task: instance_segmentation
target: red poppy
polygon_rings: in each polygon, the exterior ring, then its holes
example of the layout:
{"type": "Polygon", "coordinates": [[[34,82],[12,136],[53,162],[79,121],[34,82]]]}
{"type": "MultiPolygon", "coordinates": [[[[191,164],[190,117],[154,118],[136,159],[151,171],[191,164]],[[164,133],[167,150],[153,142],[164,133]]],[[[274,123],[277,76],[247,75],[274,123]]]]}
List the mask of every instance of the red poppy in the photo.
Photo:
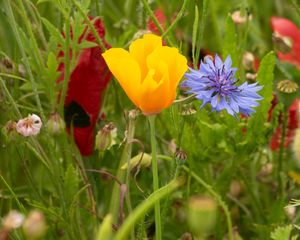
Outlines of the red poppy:
{"type": "MultiPolygon", "coordinates": [[[[296,130],[299,126],[298,112],[300,107],[300,99],[296,99],[293,103],[289,108],[288,121],[287,125],[286,132],[284,147],[286,148],[292,143],[296,130]]],[[[276,130],[271,139],[270,146],[270,148],[274,151],[279,149],[280,147],[281,131],[282,125],[281,127],[282,121],[282,116],[279,116],[279,126],[276,130]]],[[[275,107],[271,108],[274,109],[274,108],[275,107]]]]}
{"type": "MultiPolygon", "coordinates": [[[[97,121],[101,105],[102,96],[108,83],[111,78],[111,74],[102,56],[102,51],[100,47],[94,47],[90,48],[87,48],[82,51],[79,56],[77,65],[71,74],[68,86],[67,94],[64,105],[65,119],[68,132],[70,132],[71,124],[73,128],[75,141],[82,155],[86,156],[91,154],[93,150],[94,140],[94,128],[97,121]]],[[[94,26],[107,49],[110,47],[104,40],[105,31],[101,19],[96,19],[94,22],[94,26]]],[[[93,33],[86,27],[83,33],[80,37],[78,41],[80,43],[84,40],[92,42],[96,42],[93,33]]],[[[64,80],[64,63],[62,62],[59,67],[59,71],[62,73],[61,77],[56,81],[59,82],[64,80]]],[[[59,54],[59,58],[64,56],[64,52],[62,50],[59,54]]],[[[90,20],[94,20],[91,16],[90,20]]]]}
{"type": "MultiPolygon", "coordinates": [[[[166,19],[164,12],[159,8],[157,8],[154,12],[154,14],[156,17],[158,21],[162,26],[163,28],[165,27],[166,19]]],[[[151,19],[150,18],[147,24],[147,29],[156,34],[159,35],[161,34],[159,30],[156,26],[153,20],[151,19]]]]}
{"type": "Polygon", "coordinates": [[[300,31],[298,27],[288,19],[277,17],[272,17],[271,20],[271,26],[275,34],[279,37],[289,39],[287,40],[291,42],[291,49],[288,53],[284,53],[280,51],[277,51],[278,58],[282,61],[285,61],[291,63],[295,65],[300,69],[300,31]]]}

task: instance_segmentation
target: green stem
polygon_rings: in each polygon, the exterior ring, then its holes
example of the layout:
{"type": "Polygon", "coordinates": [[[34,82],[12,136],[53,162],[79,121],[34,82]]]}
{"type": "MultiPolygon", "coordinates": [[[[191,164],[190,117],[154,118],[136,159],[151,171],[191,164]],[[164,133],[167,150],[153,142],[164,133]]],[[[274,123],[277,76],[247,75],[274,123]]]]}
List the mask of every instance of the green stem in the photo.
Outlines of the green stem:
{"type": "Polygon", "coordinates": [[[277,169],[278,185],[281,193],[284,193],[284,188],[282,179],[281,174],[282,170],[283,158],[285,148],[286,132],[287,123],[288,115],[288,108],[286,107],[284,107],[283,112],[283,118],[282,125],[280,142],[280,146],[278,158],[278,167],[277,169]]]}
{"type": "Polygon", "coordinates": [[[131,215],[129,215],[117,233],[114,239],[117,240],[124,240],[128,239],[128,235],[130,231],[130,230],[138,221],[140,219],[156,204],[163,198],[170,194],[172,192],[183,184],[182,180],[178,179],[172,181],[167,185],[159,189],[154,192],[138,206],[135,208],[131,215]]]}
{"type": "Polygon", "coordinates": [[[229,240],[233,240],[232,227],[232,223],[230,213],[228,208],[225,202],[224,202],[219,194],[213,190],[212,186],[208,184],[202,179],[194,172],[190,170],[187,166],[183,166],[183,169],[187,172],[201,185],[215,198],[223,209],[225,214],[227,223],[229,240]]]}
{"type": "MultiPolygon", "coordinates": [[[[134,136],[135,128],[135,118],[129,118],[128,129],[127,140],[122,153],[121,159],[119,163],[117,174],[116,176],[119,181],[123,183],[126,179],[125,178],[125,174],[124,170],[121,169],[121,165],[122,166],[129,161],[131,157],[132,145],[132,140],[134,136]]],[[[119,183],[115,182],[113,188],[110,204],[110,212],[112,215],[112,221],[115,225],[117,222],[120,210],[119,208],[120,200],[120,187],[119,183]]],[[[129,203],[128,200],[128,196],[126,199],[127,207],[129,203]]],[[[126,194],[130,194],[128,190],[126,194]]]]}
{"type": "Polygon", "coordinates": [[[88,26],[92,32],[97,42],[101,48],[103,52],[107,49],[106,48],[98,34],[97,31],[85,13],[82,7],[76,0],[72,0],[73,3],[80,13],[85,20],[88,26]]]}
{"type": "Polygon", "coordinates": [[[18,29],[14,16],[10,3],[10,1],[6,0],[5,3],[6,12],[10,23],[12,27],[17,42],[22,56],[24,60],[24,64],[25,66],[30,79],[31,83],[32,90],[34,94],[38,109],[41,115],[42,119],[45,119],[44,111],[43,111],[40,99],[38,93],[37,89],[37,85],[33,76],[31,69],[29,60],[26,54],[24,49],[25,49],[19,33],[18,30],[18,29]]]}
{"type": "MultiPolygon", "coordinates": [[[[155,131],[155,115],[150,115],[152,116],[148,116],[148,118],[150,126],[151,144],[152,156],[152,165],[153,183],[153,190],[156,191],[159,189],[158,171],[157,152],[156,146],[155,131]]],[[[161,222],[160,207],[160,203],[159,201],[155,203],[155,226],[156,240],[161,240],[162,235],[161,230],[161,222]]]]}

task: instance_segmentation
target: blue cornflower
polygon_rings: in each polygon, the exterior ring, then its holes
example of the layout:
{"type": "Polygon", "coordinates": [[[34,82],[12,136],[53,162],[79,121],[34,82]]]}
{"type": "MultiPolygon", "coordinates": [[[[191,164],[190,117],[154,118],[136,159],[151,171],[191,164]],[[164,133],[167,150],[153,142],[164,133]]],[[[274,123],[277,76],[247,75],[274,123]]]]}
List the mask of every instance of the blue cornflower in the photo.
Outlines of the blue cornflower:
{"type": "Polygon", "coordinates": [[[201,108],[205,106],[207,103],[211,103],[213,111],[220,111],[224,109],[230,114],[236,117],[238,112],[248,116],[255,112],[252,107],[256,107],[259,105],[257,101],[263,98],[256,92],[262,89],[262,86],[257,86],[258,83],[249,84],[246,82],[239,86],[234,85],[238,82],[235,78],[235,74],[238,68],[231,68],[232,62],[230,55],[226,58],[224,64],[218,55],[216,55],[214,63],[210,58],[206,59],[204,64],[201,60],[200,70],[196,70],[189,68],[190,72],[185,74],[186,80],[180,85],[185,88],[188,88],[187,93],[196,94],[196,98],[203,101],[202,102],[201,108]]]}

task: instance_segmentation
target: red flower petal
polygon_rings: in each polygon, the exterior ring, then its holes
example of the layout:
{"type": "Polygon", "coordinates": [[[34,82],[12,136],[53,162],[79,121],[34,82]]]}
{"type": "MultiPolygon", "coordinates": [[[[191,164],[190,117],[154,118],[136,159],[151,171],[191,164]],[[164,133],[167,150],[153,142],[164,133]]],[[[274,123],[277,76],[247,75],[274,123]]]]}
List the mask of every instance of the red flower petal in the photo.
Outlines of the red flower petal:
{"type": "MultiPolygon", "coordinates": [[[[155,15],[158,21],[162,26],[164,28],[165,26],[166,18],[163,11],[159,8],[157,8],[154,12],[155,15]]],[[[161,34],[157,27],[156,26],[153,20],[151,19],[150,18],[147,24],[147,29],[154,33],[159,35],[161,34]]]]}
{"type": "MultiPolygon", "coordinates": [[[[104,91],[108,83],[111,78],[111,74],[102,56],[102,51],[100,47],[94,47],[92,48],[84,49],[80,54],[77,66],[76,67],[71,74],[68,86],[67,95],[64,104],[66,108],[72,103],[76,103],[80,107],[81,115],[84,111],[85,119],[89,117],[89,121],[76,126],[75,121],[73,123],[74,139],[82,155],[89,155],[92,153],[94,140],[93,131],[98,118],[101,104],[101,99],[104,91]]],[[[108,44],[104,40],[105,31],[100,19],[97,19],[94,23],[95,28],[105,44],[108,48],[108,44]]],[[[80,43],[85,35],[85,40],[95,42],[95,38],[90,30],[86,35],[87,27],[79,39],[80,43]]],[[[63,62],[59,67],[59,69],[62,73],[62,75],[58,80],[59,83],[63,80],[64,68],[63,62]]],[[[82,119],[76,109],[72,109],[72,113],[74,118],[78,115],[78,122],[82,119]]],[[[63,56],[64,52],[60,52],[59,57],[63,56]]],[[[67,132],[71,132],[69,128],[67,132]]]]}
{"type": "Polygon", "coordinates": [[[274,32],[278,34],[283,37],[289,37],[292,41],[292,47],[291,52],[286,54],[280,52],[276,52],[280,60],[284,61],[289,62],[295,65],[300,69],[300,31],[296,25],[289,20],[284,18],[276,17],[272,17],[271,20],[271,26],[274,32]]]}

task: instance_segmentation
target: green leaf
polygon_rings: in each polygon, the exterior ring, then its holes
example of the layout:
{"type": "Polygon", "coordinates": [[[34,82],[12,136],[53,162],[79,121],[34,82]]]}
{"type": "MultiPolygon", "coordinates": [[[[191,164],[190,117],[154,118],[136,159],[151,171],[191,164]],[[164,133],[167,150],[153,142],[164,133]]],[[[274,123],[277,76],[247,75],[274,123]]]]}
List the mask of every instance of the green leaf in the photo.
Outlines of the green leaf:
{"type": "Polygon", "coordinates": [[[197,5],[195,7],[195,18],[193,26],[192,39],[192,52],[194,67],[198,66],[197,65],[197,59],[195,57],[196,42],[197,38],[197,33],[199,21],[199,13],[197,5]]]}
{"type": "Polygon", "coordinates": [[[223,57],[223,61],[229,54],[231,57],[233,66],[238,66],[238,56],[237,45],[238,47],[237,40],[237,35],[235,29],[235,25],[233,21],[232,20],[231,16],[228,16],[226,20],[225,31],[223,46],[223,51],[222,49],[223,57]]]}
{"type": "Polygon", "coordinates": [[[277,227],[271,234],[271,239],[276,240],[285,240],[289,239],[292,229],[292,226],[290,225],[282,227],[277,227]]]}
{"type": "Polygon", "coordinates": [[[77,172],[75,168],[71,165],[69,165],[65,173],[64,180],[64,188],[66,200],[69,203],[71,203],[79,188],[79,180],[77,172]]]}
{"type": "Polygon", "coordinates": [[[40,17],[42,18],[41,19],[43,23],[49,32],[51,36],[55,38],[58,43],[62,44],[64,43],[64,39],[59,30],[50,22],[45,18],[40,17]]]}
{"type": "Polygon", "coordinates": [[[83,49],[97,47],[98,45],[99,44],[92,42],[88,41],[84,41],[80,43],[79,46],[80,49],[83,49]]]}
{"type": "Polygon", "coordinates": [[[272,95],[273,89],[274,72],[275,62],[275,55],[273,52],[269,52],[262,60],[258,73],[257,77],[257,81],[263,88],[258,93],[264,98],[259,103],[261,104],[256,109],[256,113],[250,118],[248,122],[247,133],[247,139],[249,140],[256,141],[257,145],[260,141],[260,137],[265,137],[266,128],[263,127],[267,120],[268,116],[268,112],[271,106],[271,102],[273,98],[273,93],[272,95]]]}

